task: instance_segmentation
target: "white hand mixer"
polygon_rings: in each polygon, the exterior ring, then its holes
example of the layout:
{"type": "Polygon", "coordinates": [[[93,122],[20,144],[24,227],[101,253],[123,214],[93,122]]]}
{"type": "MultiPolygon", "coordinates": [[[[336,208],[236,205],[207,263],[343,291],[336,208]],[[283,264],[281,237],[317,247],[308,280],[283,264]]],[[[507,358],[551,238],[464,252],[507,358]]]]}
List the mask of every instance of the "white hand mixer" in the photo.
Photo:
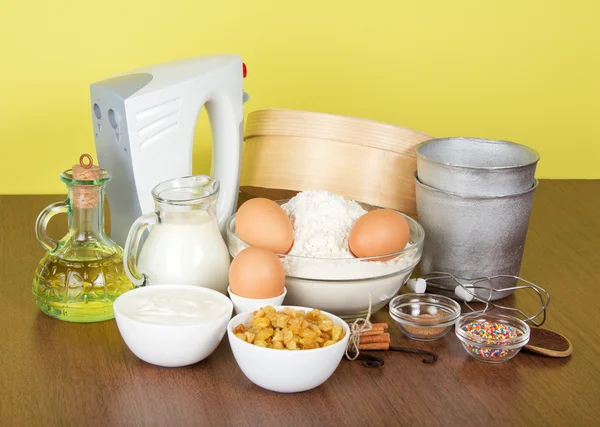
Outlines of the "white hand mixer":
{"type": "Polygon", "coordinates": [[[111,236],[120,246],[124,245],[130,227],[139,216],[153,211],[154,203],[151,192],[154,186],[169,179],[191,175],[194,132],[201,107],[206,106],[210,120],[213,139],[212,176],[220,182],[220,194],[217,205],[217,218],[222,232],[225,220],[235,211],[239,186],[243,129],[243,104],[247,97],[243,90],[243,80],[246,72],[240,56],[234,55],[214,55],[160,64],[128,72],[91,85],[91,104],[96,148],[99,164],[113,175],[111,184],[106,191],[111,213],[111,236]]]}

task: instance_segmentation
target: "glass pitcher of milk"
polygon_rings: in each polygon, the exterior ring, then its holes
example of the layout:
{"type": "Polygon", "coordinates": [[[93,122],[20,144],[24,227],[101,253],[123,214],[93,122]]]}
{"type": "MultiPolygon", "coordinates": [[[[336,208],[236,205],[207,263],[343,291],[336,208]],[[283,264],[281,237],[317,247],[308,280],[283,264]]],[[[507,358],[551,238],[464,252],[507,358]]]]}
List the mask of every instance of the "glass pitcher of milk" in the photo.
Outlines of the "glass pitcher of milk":
{"type": "Polygon", "coordinates": [[[200,175],[169,180],[157,185],[152,192],[155,203],[155,212],[143,215],[135,221],[129,232],[124,249],[124,265],[126,274],[136,286],[153,285],[184,284],[202,286],[226,293],[230,260],[229,254],[218,225],[216,214],[216,207],[219,190],[219,182],[206,175],[200,175]],[[149,227],[148,239],[139,248],[143,233],[149,227]]]}

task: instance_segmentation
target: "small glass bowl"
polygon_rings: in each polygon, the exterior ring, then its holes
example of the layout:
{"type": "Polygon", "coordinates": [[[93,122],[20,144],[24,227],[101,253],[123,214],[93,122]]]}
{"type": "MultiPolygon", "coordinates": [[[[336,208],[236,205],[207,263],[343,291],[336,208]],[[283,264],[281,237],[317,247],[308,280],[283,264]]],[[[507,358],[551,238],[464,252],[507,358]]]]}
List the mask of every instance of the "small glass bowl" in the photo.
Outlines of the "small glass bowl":
{"type": "Polygon", "coordinates": [[[389,304],[389,311],[390,315],[404,335],[411,339],[421,341],[434,341],[441,338],[448,333],[460,315],[461,311],[460,305],[455,301],[450,298],[438,295],[430,294],[418,294],[412,293],[400,295],[391,300],[389,304]]]}
{"type": "Polygon", "coordinates": [[[456,335],[469,355],[480,361],[488,363],[502,363],[514,357],[529,340],[530,334],[530,328],[526,323],[515,317],[489,313],[471,313],[461,317],[457,322],[455,328],[456,335]],[[493,326],[494,329],[503,328],[506,333],[496,333],[492,332],[487,334],[483,331],[490,330],[489,326],[493,326]],[[469,330],[470,326],[475,326],[475,330],[469,330]],[[484,330],[478,333],[480,327],[484,330]]]}

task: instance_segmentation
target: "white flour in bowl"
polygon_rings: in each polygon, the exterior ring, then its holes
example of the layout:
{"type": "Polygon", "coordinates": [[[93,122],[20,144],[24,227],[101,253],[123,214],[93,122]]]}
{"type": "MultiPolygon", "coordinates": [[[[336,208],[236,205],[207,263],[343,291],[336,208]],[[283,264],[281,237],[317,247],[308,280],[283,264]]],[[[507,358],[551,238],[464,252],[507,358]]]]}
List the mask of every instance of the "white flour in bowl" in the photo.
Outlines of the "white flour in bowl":
{"type": "Polygon", "coordinates": [[[367,211],[357,203],[325,191],[306,191],[300,193],[281,206],[290,218],[294,227],[294,245],[283,261],[287,276],[309,279],[326,280],[352,280],[370,278],[394,274],[415,264],[417,251],[409,251],[387,262],[359,261],[350,252],[348,246],[348,236],[355,222],[367,211]]]}
{"type": "Polygon", "coordinates": [[[348,247],[348,239],[351,228],[358,219],[367,212],[357,203],[325,191],[306,191],[300,193],[281,206],[288,215],[294,227],[294,243],[288,255],[318,258],[353,258],[348,247]]]}

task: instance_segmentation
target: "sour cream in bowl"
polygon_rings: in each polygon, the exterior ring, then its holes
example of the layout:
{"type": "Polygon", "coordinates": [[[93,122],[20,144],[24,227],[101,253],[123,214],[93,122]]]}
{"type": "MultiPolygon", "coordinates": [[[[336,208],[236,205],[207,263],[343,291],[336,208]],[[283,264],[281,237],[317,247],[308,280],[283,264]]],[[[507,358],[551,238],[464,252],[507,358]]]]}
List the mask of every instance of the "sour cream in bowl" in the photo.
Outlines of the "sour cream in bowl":
{"type": "Polygon", "coordinates": [[[233,312],[233,304],[228,298],[219,292],[207,288],[190,285],[156,285],[135,289],[123,294],[117,298],[113,306],[117,325],[120,333],[127,346],[138,358],[155,365],[167,367],[178,367],[190,365],[199,362],[209,356],[217,347],[225,335],[227,324],[233,312]]]}

